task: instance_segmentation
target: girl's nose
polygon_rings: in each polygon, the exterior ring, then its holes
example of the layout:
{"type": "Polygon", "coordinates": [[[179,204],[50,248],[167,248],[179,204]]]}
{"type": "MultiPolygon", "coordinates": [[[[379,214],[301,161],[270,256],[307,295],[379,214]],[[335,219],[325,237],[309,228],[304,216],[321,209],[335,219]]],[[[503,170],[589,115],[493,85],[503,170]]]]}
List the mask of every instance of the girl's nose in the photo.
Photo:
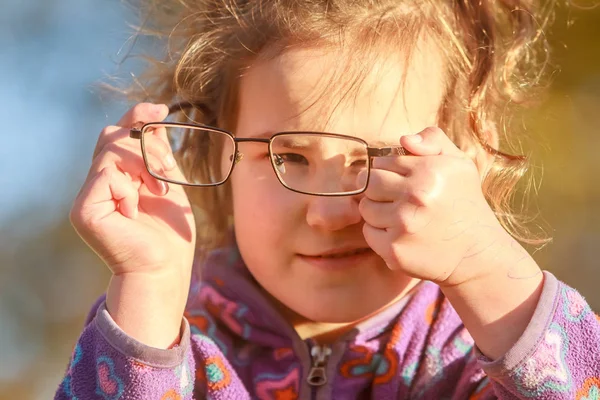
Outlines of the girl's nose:
{"type": "Polygon", "coordinates": [[[360,196],[347,196],[335,197],[311,196],[308,206],[307,213],[307,222],[311,227],[322,230],[331,231],[335,231],[343,229],[349,226],[357,224],[362,221],[358,206],[360,196]]]}

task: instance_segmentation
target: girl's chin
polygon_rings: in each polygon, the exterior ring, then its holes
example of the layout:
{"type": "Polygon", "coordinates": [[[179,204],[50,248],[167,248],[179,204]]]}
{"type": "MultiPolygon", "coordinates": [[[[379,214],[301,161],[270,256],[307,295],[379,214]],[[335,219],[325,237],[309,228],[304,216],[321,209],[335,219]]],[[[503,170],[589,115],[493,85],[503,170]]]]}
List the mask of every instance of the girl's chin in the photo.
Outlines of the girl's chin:
{"type": "Polygon", "coordinates": [[[356,324],[376,315],[394,304],[402,298],[418,281],[414,280],[413,285],[408,285],[398,292],[389,293],[387,296],[381,295],[378,297],[373,296],[358,302],[352,301],[341,299],[330,297],[317,302],[313,301],[295,302],[291,302],[286,308],[297,317],[295,319],[309,323],[334,324],[356,324]]]}
{"type": "Polygon", "coordinates": [[[329,306],[324,306],[308,309],[305,307],[301,307],[301,309],[293,310],[298,314],[305,319],[311,322],[329,324],[346,324],[357,323],[375,314],[381,309],[385,308],[385,304],[378,307],[372,307],[372,309],[360,309],[356,307],[348,308],[342,307],[336,308],[329,306]]]}
{"type": "Polygon", "coordinates": [[[320,310],[297,310],[296,313],[299,318],[294,321],[290,321],[293,325],[295,330],[302,339],[311,338],[318,343],[332,343],[339,338],[350,331],[359,323],[373,314],[358,313],[354,310],[339,310],[325,309],[321,308],[320,310]]]}

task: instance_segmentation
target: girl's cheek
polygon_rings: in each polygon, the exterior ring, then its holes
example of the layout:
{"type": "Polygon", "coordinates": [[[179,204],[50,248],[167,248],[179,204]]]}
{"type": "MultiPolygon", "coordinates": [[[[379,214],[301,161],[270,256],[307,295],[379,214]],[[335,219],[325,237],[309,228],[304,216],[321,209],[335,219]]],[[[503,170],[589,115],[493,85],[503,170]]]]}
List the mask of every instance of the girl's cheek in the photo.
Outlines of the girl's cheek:
{"type": "Polygon", "coordinates": [[[307,196],[292,191],[284,187],[277,178],[267,154],[266,156],[246,157],[237,165],[231,178],[234,197],[234,202],[239,212],[237,216],[249,212],[257,219],[256,226],[270,225],[274,228],[280,228],[290,229],[290,220],[296,225],[303,216],[302,211],[306,209],[305,205],[307,196]]]}

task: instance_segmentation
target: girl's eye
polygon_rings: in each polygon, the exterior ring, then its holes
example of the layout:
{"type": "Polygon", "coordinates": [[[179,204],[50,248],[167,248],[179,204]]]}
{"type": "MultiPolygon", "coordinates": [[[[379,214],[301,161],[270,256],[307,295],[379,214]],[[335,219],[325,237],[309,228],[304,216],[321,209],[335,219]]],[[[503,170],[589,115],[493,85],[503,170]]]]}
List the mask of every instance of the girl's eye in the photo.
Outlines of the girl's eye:
{"type": "Polygon", "coordinates": [[[299,154],[293,153],[285,153],[281,154],[277,154],[277,156],[285,162],[291,163],[295,163],[304,165],[308,165],[308,160],[303,156],[299,154]]]}
{"type": "Polygon", "coordinates": [[[366,167],[367,164],[367,160],[366,159],[362,159],[360,160],[356,160],[351,163],[351,167],[359,168],[363,168],[366,167]]]}

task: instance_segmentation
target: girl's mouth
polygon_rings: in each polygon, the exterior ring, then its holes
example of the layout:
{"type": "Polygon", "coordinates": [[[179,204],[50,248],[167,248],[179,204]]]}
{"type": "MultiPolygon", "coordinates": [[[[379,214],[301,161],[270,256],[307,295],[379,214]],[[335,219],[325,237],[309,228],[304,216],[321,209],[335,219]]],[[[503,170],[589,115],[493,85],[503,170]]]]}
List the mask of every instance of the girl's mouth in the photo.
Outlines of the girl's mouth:
{"type": "Polygon", "coordinates": [[[299,255],[300,259],[318,269],[326,271],[338,271],[347,270],[365,264],[375,253],[369,248],[357,248],[353,249],[340,251],[341,250],[329,251],[314,255],[299,255]]]}
{"type": "Polygon", "coordinates": [[[325,258],[341,258],[353,256],[359,254],[368,252],[371,249],[365,248],[358,248],[360,249],[356,249],[342,252],[334,253],[328,253],[320,255],[314,256],[310,256],[308,257],[325,258]]]}

